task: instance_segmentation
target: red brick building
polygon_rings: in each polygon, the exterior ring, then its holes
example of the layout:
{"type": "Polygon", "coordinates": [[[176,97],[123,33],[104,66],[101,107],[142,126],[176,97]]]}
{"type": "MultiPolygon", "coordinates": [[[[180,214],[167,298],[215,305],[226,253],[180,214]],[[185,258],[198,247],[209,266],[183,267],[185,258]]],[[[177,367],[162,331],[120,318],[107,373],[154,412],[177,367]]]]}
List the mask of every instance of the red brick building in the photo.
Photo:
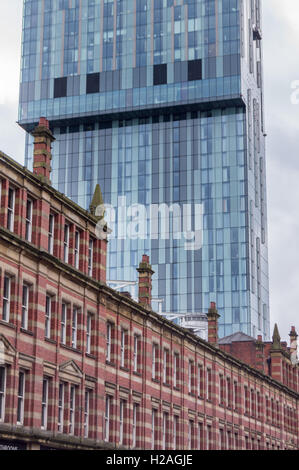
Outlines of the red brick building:
{"type": "Polygon", "coordinates": [[[46,120],[42,118],[34,133],[34,174],[0,152],[1,209],[0,214],[0,447],[37,449],[41,448],[98,449],[115,447],[153,449],[299,449],[298,434],[298,365],[292,365],[291,358],[295,348],[296,332],[291,330],[292,348],[281,342],[276,326],[272,343],[263,343],[261,336],[256,340],[240,333],[218,340],[218,314],[213,303],[208,313],[209,333],[207,342],[160,316],[151,310],[151,278],[153,274],[148,257],[144,256],[139,267],[139,304],[129,297],[106,286],[106,241],[95,236],[98,219],[94,214],[96,206],[102,203],[100,190],[98,186],[88,213],[50,186],[51,145],[53,138],[46,120]]]}

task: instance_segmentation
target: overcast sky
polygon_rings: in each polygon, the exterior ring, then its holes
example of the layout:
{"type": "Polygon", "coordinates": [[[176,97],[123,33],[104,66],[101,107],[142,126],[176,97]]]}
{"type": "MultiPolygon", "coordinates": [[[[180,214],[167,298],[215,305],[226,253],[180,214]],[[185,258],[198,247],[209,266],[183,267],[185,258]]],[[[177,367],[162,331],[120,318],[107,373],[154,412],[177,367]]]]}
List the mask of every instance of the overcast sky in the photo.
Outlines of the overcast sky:
{"type": "MultiPolygon", "coordinates": [[[[267,139],[267,172],[270,284],[270,309],[272,334],[274,323],[278,323],[280,335],[286,341],[292,324],[299,330],[299,174],[299,106],[291,103],[291,83],[299,79],[299,0],[262,0],[263,8],[264,79],[265,83],[265,108],[267,139]]],[[[24,162],[24,132],[16,125],[17,113],[21,33],[22,0],[0,0],[0,149],[20,162],[24,162]]]]}

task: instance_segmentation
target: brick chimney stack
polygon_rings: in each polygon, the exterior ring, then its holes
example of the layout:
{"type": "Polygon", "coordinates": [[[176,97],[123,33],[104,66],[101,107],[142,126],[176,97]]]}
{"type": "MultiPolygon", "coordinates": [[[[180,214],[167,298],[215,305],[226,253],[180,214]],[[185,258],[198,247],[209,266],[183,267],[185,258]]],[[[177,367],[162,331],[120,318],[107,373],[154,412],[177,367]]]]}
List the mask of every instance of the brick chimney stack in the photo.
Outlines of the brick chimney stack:
{"type": "Polygon", "coordinates": [[[216,346],[218,346],[218,319],[220,316],[216,307],[216,303],[211,301],[207,316],[208,320],[208,342],[216,346]]]}
{"type": "Polygon", "coordinates": [[[139,292],[139,303],[145,307],[151,310],[152,290],[152,276],[154,272],[149,262],[149,256],[143,254],[142,260],[137,269],[139,276],[138,288],[139,292]]]}
{"type": "Polygon", "coordinates": [[[289,334],[290,338],[290,349],[291,361],[293,365],[297,364],[298,360],[297,353],[297,339],[298,335],[296,331],[295,326],[292,326],[289,334]]]}
{"type": "Polygon", "coordinates": [[[55,139],[49,127],[49,122],[45,117],[41,117],[38,126],[31,132],[34,137],[34,145],[33,168],[33,172],[40,177],[40,179],[48,184],[51,184],[50,176],[51,170],[51,144],[55,139]]]}
{"type": "Polygon", "coordinates": [[[283,382],[282,366],[282,362],[283,350],[281,344],[281,339],[279,333],[277,324],[275,324],[272,339],[272,346],[270,350],[271,364],[271,376],[275,379],[281,382],[283,382]]]}
{"type": "Polygon", "coordinates": [[[256,369],[262,371],[260,372],[264,372],[264,366],[265,362],[264,353],[264,348],[265,346],[262,339],[262,335],[258,335],[255,344],[256,360],[255,365],[256,369]]]}

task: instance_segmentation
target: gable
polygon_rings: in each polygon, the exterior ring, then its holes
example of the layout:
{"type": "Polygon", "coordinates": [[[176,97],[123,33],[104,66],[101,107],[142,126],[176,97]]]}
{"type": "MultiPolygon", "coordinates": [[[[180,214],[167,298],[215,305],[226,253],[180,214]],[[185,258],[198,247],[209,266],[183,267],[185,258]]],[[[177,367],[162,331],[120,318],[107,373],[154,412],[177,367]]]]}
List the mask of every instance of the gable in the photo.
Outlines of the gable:
{"type": "Polygon", "coordinates": [[[0,334],[0,365],[3,364],[13,364],[14,361],[16,356],[16,351],[7,338],[2,334],[0,334]]]}
{"type": "Polygon", "coordinates": [[[83,374],[80,368],[76,363],[74,360],[71,360],[61,364],[59,367],[59,375],[60,379],[64,379],[64,380],[79,384],[80,383],[83,376],[83,374]]]}

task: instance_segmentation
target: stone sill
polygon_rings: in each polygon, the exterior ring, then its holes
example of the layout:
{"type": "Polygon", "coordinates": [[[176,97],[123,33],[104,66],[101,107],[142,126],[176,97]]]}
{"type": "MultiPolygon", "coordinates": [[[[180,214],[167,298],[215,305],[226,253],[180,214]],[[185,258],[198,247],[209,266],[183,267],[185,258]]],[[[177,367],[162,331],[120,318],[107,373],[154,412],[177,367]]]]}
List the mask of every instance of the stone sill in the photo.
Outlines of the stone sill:
{"type": "Polygon", "coordinates": [[[111,362],[107,360],[106,361],[106,365],[108,365],[112,367],[116,367],[115,363],[111,362]]]}
{"type": "Polygon", "coordinates": [[[57,341],[54,340],[50,338],[44,338],[45,342],[46,342],[57,345],[57,341]]]}
{"type": "Polygon", "coordinates": [[[12,329],[16,329],[16,325],[10,322],[4,321],[5,320],[0,320],[0,324],[8,327],[12,329]]]}
{"type": "Polygon", "coordinates": [[[32,331],[25,329],[21,327],[20,329],[20,333],[21,332],[30,336],[34,336],[34,333],[32,331]]]}
{"type": "Polygon", "coordinates": [[[81,351],[77,349],[62,343],[60,343],[60,347],[76,353],[82,355],[82,351],[81,351]]]}

